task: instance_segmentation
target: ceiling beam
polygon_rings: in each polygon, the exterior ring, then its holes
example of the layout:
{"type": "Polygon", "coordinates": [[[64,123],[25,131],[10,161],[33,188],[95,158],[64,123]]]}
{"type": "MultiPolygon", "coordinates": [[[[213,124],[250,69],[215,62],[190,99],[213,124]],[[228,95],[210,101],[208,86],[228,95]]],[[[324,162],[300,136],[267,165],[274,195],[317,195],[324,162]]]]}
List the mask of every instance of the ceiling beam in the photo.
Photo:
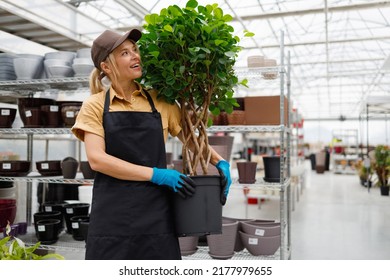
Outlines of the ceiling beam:
{"type": "Polygon", "coordinates": [[[94,18],[88,16],[82,13],[72,6],[59,0],[2,0],[0,3],[0,8],[19,17],[51,30],[81,44],[89,45],[97,34],[106,29],[110,29],[109,27],[101,23],[94,18]]]}
{"type": "MultiPolygon", "coordinates": [[[[247,21],[256,20],[263,20],[273,18],[278,18],[292,16],[299,16],[311,14],[320,14],[324,13],[324,8],[314,8],[312,9],[304,9],[288,11],[276,12],[269,12],[262,14],[253,15],[245,16],[240,16],[241,20],[247,21]]],[[[386,0],[384,1],[377,1],[366,3],[354,4],[335,6],[331,6],[327,8],[329,14],[330,13],[352,11],[367,9],[377,9],[386,8],[390,7],[390,0],[386,0]]]]}
{"type": "Polygon", "coordinates": [[[19,54],[21,53],[32,54],[43,55],[48,52],[52,52],[56,50],[28,40],[19,37],[0,30],[0,49],[2,52],[19,54]]]}
{"type": "Polygon", "coordinates": [[[134,1],[120,0],[115,0],[115,1],[126,9],[133,15],[140,19],[140,21],[143,21],[145,16],[146,15],[150,13],[150,11],[149,11],[139,4],[134,1]]]}
{"type": "MultiPolygon", "coordinates": [[[[373,36],[369,37],[361,37],[357,38],[341,39],[333,39],[328,40],[328,44],[336,44],[349,43],[356,42],[373,41],[377,41],[390,40],[390,36],[373,36]]],[[[322,45],[324,44],[324,40],[317,40],[315,41],[311,41],[301,42],[289,43],[287,42],[283,45],[286,47],[307,46],[310,45],[322,45]]],[[[261,47],[262,49],[271,48],[280,48],[280,44],[269,44],[267,45],[262,45],[261,47]]],[[[244,50],[248,50],[255,49],[258,47],[254,46],[248,46],[243,49],[244,50]]]]}

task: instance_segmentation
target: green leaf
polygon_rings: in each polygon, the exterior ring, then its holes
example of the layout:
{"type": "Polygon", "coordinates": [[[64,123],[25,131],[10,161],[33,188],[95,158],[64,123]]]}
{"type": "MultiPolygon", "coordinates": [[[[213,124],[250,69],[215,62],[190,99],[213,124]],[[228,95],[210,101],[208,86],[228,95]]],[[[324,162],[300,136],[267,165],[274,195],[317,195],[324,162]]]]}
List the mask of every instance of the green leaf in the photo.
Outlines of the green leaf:
{"type": "Polygon", "coordinates": [[[223,13],[222,9],[218,8],[215,8],[214,11],[214,15],[217,16],[215,17],[219,19],[223,17],[223,13]]]}
{"type": "Polygon", "coordinates": [[[187,2],[186,7],[187,8],[191,8],[195,9],[198,5],[198,2],[195,0],[191,0],[187,2]]]}
{"type": "Polygon", "coordinates": [[[173,31],[173,29],[171,25],[168,24],[164,26],[164,30],[165,30],[172,33],[173,31]]]}
{"type": "Polygon", "coordinates": [[[199,49],[203,50],[204,52],[210,54],[211,52],[208,48],[200,47],[199,49]]]}
{"type": "Polygon", "coordinates": [[[225,22],[229,22],[233,20],[233,17],[231,15],[227,14],[223,16],[223,19],[225,22]]]}
{"type": "Polygon", "coordinates": [[[223,40],[218,39],[214,41],[215,45],[218,46],[226,42],[223,40]]]}
{"type": "Polygon", "coordinates": [[[247,31],[244,33],[245,38],[246,37],[253,37],[255,34],[251,32],[247,31]]]}
{"type": "Polygon", "coordinates": [[[234,57],[235,57],[236,53],[232,51],[227,51],[229,52],[225,52],[225,54],[226,56],[231,58],[234,57]]]}

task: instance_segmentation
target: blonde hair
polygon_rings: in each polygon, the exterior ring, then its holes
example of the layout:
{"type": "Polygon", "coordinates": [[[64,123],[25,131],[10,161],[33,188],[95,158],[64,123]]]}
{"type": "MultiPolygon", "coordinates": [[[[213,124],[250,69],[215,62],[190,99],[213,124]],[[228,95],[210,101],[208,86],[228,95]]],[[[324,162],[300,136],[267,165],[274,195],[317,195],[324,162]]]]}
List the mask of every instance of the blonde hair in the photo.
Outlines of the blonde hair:
{"type": "Polygon", "coordinates": [[[92,72],[90,76],[90,80],[89,82],[91,94],[95,94],[106,90],[112,85],[115,89],[116,90],[120,90],[117,86],[116,88],[117,83],[118,69],[114,56],[111,52],[104,62],[105,63],[109,64],[112,69],[112,73],[108,76],[107,77],[106,73],[102,72],[97,68],[95,68],[92,72]],[[108,79],[110,83],[104,83],[104,79],[108,79]]]}
{"type": "MultiPolygon", "coordinates": [[[[107,90],[111,84],[113,88],[119,93],[119,92],[123,94],[122,90],[117,81],[118,81],[117,77],[119,76],[119,71],[113,53],[110,53],[104,62],[110,65],[112,69],[112,74],[111,72],[110,77],[106,75],[107,74],[102,75],[103,73],[97,68],[94,69],[91,74],[89,83],[91,94],[94,94],[107,90]],[[104,79],[108,79],[110,83],[104,83],[103,81],[104,79]]],[[[133,40],[129,40],[136,46],[136,50],[139,54],[139,49],[137,44],[133,40]]]]}

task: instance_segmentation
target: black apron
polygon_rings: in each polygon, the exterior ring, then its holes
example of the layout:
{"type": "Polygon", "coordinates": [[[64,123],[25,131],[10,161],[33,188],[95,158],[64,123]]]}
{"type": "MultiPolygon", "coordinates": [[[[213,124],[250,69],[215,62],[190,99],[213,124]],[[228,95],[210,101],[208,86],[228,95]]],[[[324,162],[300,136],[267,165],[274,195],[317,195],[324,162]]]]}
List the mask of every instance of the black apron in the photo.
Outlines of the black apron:
{"type": "MultiPolygon", "coordinates": [[[[174,193],[164,186],[159,186],[147,181],[128,181],[117,179],[101,173],[97,173],[94,181],[93,196],[86,250],[86,259],[121,260],[142,259],[181,259],[179,244],[174,231],[171,197],[174,193]]],[[[103,124],[105,135],[106,152],[109,154],[131,163],[144,166],[166,168],[166,159],[161,117],[155,107],[152,99],[146,90],[145,92],[153,112],[139,112],[125,111],[109,112],[110,98],[110,91],[107,90],[105,100],[103,118],[103,124]]]]}

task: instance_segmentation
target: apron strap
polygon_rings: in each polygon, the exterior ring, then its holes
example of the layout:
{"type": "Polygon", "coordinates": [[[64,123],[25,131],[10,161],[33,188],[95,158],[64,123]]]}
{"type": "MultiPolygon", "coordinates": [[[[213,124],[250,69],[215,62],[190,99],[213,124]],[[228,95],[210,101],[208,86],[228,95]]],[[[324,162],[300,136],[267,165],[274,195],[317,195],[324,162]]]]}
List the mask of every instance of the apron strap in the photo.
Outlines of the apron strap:
{"type": "Polygon", "coordinates": [[[110,98],[110,90],[109,88],[106,92],[105,99],[104,109],[104,113],[109,112],[110,98]]]}
{"type": "Polygon", "coordinates": [[[158,113],[159,114],[155,107],[154,103],[148,91],[149,90],[143,90],[145,94],[152,109],[153,115],[156,117],[158,117],[158,113]]]}
{"type": "MultiPolygon", "coordinates": [[[[157,112],[158,115],[158,112],[150,95],[147,90],[143,90],[143,91],[145,94],[151,107],[153,113],[155,116],[157,112]]],[[[106,92],[104,108],[104,112],[109,112],[110,98],[110,90],[109,88],[106,92]]]]}

